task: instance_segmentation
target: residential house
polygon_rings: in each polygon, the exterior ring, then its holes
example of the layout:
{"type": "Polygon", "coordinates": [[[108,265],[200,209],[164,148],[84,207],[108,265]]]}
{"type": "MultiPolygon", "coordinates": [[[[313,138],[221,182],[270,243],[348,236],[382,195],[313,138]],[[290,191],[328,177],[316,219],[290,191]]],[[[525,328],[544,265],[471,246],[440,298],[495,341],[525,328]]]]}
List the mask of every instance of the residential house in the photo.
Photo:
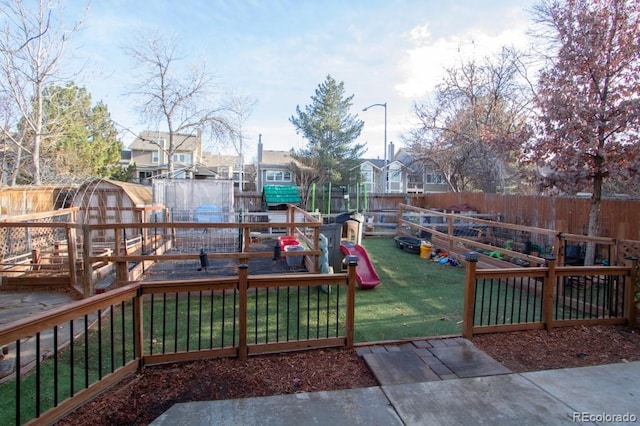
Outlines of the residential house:
{"type": "Polygon", "coordinates": [[[200,134],[173,134],[174,149],[173,158],[174,171],[172,176],[168,175],[169,171],[168,166],[169,133],[157,131],[142,131],[130,145],[131,161],[136,167],[136,181],[140,183],[150,183],[151,178],[192,178],[194,171],[194,167],[202,155],[201,140],[200,134]]]}
{"type": "Polygon", "coordinates": [[[400,149],[394,155],[394,145],[390,142],[386,168],[384,159],[363,159],[356,168],[359,172],[360,183],[364,185],[366,191],[370,193],[413,193],[436,192],[445,192],[449,189],[442,175],[436,171],[430,169],[404,149],[400,149]]]}
{"type": "Polygon", "coordinates": [[[289,204],[301,205],[301,201],[299,184],[301,177],[295,175],[294,170],[303,168],[305,167],[292,157],[289,151],[264,150],[261,135],[259,135],[258,152],[256,166],[256,190],[262,194],[263,209],[279,209],[289,204]]]}
{"type": "Polygon", "coordinates": [[[404,180],[404,192],[409,193],[432,193],[445,192],[449,191],[449,187],[442,173],[429,166],[419,159],[415,157],[408,151],[401,148],[395,155],[395,160],[399,162],[406,168],[403,176],[404,180]]]}
{"type": "Polygon", "coordinates": [[[125,166],[132,163],[136,166],[135,182],[149,184],[152,178],[203,179],[217,179],[232,180],[237,173],[240,161],[238,156],[216,155],[203,151],[201,134],[183,134],[177,133],[173,135],[174,141],[173,163],[174,167],[173,175],[169,176],[168,163],[169,133],[157,131],[143,131],[130,145],[129,149],[123,152],[121,164],[125,166]]]}
{"type": "MultiPolygon", "coordinates": [[[[446,192],[449,188],[442,174],[426,165],[405,149],[400,149],[394,154],[394,143],[389,143],[389,154],[387,159],[363,159],[354,169],[356,177],[352,182],[361,184],[368,193],[388,193],[392,194],[436,192],[446,192]]],[[[301,176],[296,176],[292,164],[297,162],[288,151],[276,151],[264,150],[261,137],[258,144],[258,154],[256,166],[256,190],[262,194],[266,185],[305,186],[300,182],[301,176]]]]}
{"type": "Polygon", "coordinates": [[[291,168],[291,164],[296,161],[291,155],[289,151],[264,150],[260,134],[258,145],[258,151],[256,167],[257,180],[256,185],[257,192],[262,192],[265,185],[296,185],[296,180],[291,168]]]}
{"type": "Polygon", "coordinates": [[[213,154],[209,152],[203,152],[199,164],[204,166],[209,170],[215,173],[216,178],[229,180],[233,179],[234,171],[239,168],[240,158],[239,156],[213,154]]]}
{"type": "Polygon", "coordinates": [[[368,193],[382,193],[384,188],[383,183],[384,160],[378,159],[363,159],[362,162],[354,169],[359,169],[360,183],[364,186],[364,190],[368,193]]]}

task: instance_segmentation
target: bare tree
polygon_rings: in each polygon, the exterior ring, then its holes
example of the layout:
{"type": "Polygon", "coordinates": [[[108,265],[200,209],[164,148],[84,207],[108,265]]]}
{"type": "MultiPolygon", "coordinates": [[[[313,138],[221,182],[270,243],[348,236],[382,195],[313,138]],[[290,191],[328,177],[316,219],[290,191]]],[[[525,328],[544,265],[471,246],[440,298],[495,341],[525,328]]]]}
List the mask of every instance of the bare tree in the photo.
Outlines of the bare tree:
{"type": "MultiPolygon", "coordinates": [[[[586,190],[591,192],[591,204],[587,234],[591,236],[599,235],[600,208],[603,187],[607,181],[634,181],[640,173],[640,146],[637,138],[640,132],[640,16],[637,0],[543,0],[535,8],[535,17],[547,32],[540,34],[552,43],[554,55],[540,75],[537,94],[537,105],[540,111],[540,133],[527,152],[527,159],[545,172],[540,181],[544,187],[572,193],[586,190]]],[[[595,244],[588,244],[585,259],[585,264],[593,264],[595,256],[595,244]]]]}
{"type": "Polygon", "coordinates": [[[2,109],[2,138],[12,155],[13,168],[10,182],[15,184],[18,171],[23,169],[24,153],[30,160],[30,180],[35,184],[41,183],[41,147],[44,140],[48,135],[44,134],[44,126],[45,114],[43,109],[45,88],[59,79],[59,72],[68,40],[80,27],[82,19],[67,29],[63,22],[63,11],[58,1],[40,0],[34,8],[30,9],[22,1],[2,0],[0,4],[0,16],[3,20],[0,36],[0,90],[3,94],[3,98],[11,102],[11,106],[2,109]]]}
{"type": "Polygon", "coordinates": [[[249,96],[235,92],[230,97],[230,104],[229,109],[232,114],[231,120],[233,123],[236,131],[232,138],[232,144],[235,151],[240,158],[239,173],[239,192],[243,192],[244,172],[244,168],[245,162],[244,151],[246,147],[244,143],[248,137],[244,132],[244,127],[257,103],[257,100],[249,96]]]}
{"type": "Polygon", "coordinates": [[[158,35],[148,37],[141,34],[134,38],[133,42],[124,49],[134,62],[134,69],[137,73],[137,80],[127,94],[136,98],[138,110],[144,122],[156,126],[164,125],[169,134],[169,142],[167,146],[159,146],[168,157],[168,169],[170,177],[174,171],[174,155],[180,148],[183,142],[178,143],[174,138],[174,134],[201,131],[203,136],[213,141],[227,140],[234,131],[232,123],[228,117],[229,113],[228,108],[216,102],[214,98],[218,88],[215,77],[209,73],[205,62],[195,63],[186,68],[180,66],[182,58],[178,52],[178,42],[174,37],[169,38],[158,35]]]}
{"type": "Polygon", "coordinates": [[[519,173],[515,167],[518,150],[530,135],[530,129],[526,122],[530,97],[526,96],[527,87],[521,79],[521,62],[517,53],[507,48],[495,57],[486,58],[481,62],[473,59],[448,69],[442,83],[438,86],[433,101],[414,104],[414,112],[421,125],[403,137],[412,151],[425,163],[441,172],[453,191],[480,190],[491,193],[513,189],[519,173]]]}

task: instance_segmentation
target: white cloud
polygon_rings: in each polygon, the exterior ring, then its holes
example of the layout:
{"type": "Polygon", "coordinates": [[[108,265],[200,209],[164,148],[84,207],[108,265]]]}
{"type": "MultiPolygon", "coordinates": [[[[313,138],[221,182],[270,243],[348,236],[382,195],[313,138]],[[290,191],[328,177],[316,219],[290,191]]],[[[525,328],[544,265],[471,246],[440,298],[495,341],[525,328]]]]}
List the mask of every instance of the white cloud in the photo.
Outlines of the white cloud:
{"type": "Polygon", "coordinates": [[[463,57],[466,62],[473,57],[480,58],[498,53],[503,46],[510,46],[523,47],[527,44],[526,28],[522,26],[504,29],[499,32],[489,33],[485,30],[471,28],[457,34],[434,38],[427,23],[413,28],[409,33],[411,47],[405,51],[400,66],[404,79],[394,87],[401,96],[414,99],[423,97],[433,90],[442,79],[446,68],[453,66],[463,57]]]}

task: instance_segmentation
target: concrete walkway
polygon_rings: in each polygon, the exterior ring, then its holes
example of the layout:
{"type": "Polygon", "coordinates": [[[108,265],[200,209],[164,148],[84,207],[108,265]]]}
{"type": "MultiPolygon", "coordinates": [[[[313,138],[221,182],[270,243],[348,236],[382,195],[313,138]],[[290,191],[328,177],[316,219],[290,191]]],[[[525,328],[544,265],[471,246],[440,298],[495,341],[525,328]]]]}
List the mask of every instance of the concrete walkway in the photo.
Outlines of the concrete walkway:
{"type": "Polygon", "coordinates": [[[431,381],[327,392],[322,392],[206,402],[193,402],[176,404],[151,424],[158,425],[334,425],[497,425],[630,424],[640,423],[640,362],[599,366],[444,380],[431,381]]]}
{"type": "MultiPolygon", "coordinates": [[[[61,292],[53,292],[36,291],[32,292],[0,292],[0,326],[5,325],[35,315],[68,305],[74,300],[71,296],[61,292]]],[[[36,336],[29,336],[21,341],[21,373],[28,371],[35,366],[36,352],[36,336]]],[[[0,382],[15,372],[15,341],[5,345],[8,349],[8,354],[4,356],[0,355],[0,382]]],[[[53,329],[48,329],[39,334],[41,359],[51,356],[54,346],[53,329]]],[[[59,347],[64,346],[70,341],[69,324],[59,326],[60,333],[57,338],[59,347]]],[[[84,320],[80,318],[72,321],[76,336],[83,332],[84,320]]],[[[87,316],[88,321],[93,322],[96,318],[95,313],[87,316]]]]}

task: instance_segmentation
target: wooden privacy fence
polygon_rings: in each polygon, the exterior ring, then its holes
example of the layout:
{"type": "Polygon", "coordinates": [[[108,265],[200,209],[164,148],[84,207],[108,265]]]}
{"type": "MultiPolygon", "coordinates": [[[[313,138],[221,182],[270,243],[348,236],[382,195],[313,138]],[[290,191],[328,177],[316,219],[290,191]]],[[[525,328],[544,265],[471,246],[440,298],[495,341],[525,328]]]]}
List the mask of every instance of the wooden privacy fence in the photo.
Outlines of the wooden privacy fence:
{"type": "MultiPolygon", "coordinates": [[[[310,199],[302,207],[311,212],[313,207],[324,214],[337,214],[348,211],[355,210],[361,212],[371,212],[396,211],[399,203],[407,202],[409,196],[405,194],[370,194],[342,193],[339,188],[334,187],[331,197],[326,193],[323,194],[322,191],[316,191],[315,203],[310,199]]],[[[263,210],[262,194],[258,192],[245,192],[236,192],[234,195],[234,208],[237,211],[248,212],[257,212],[263,210]]],[[[301,196],[304,197],[304,192],[300,190],[301,196]]]]}
{"type": "MultiPolygon", "coordinates": [[[[411,197],[411,204],[417,207],[439,210],[445,209],[453,205],[466,204],[480,213],[500,215],[501,221],[513,224],[550,229],[557,229],[559,221],[563,221],[566,227],[558,230],[572,234],[587,235],[587,229],[590,201],[589,197],[577,197],[509,195],[465,192],[461,193],[432,193],[411,197]]],[[[599,236],[605,237],[634,240],[640,240],[640,222],[637,215],[640,210],[640,200],[636,200],[615,198],[602,200],[600,212],[601,223],[599,236]]]]}
{"type": "MultiPolygon", "coordinates": [[[[446,192],[442,193],[408,194],[368,194],[366,205],[360,202],[359,210],[365,214],[396,211],[402,203],[421,208],[441,211],[455,205],[466,204],[482,214],[492,215],[507,223],[545,229],[555,229],[572,234],[583,235],[587,233],[587,228],[590,198],[586,197],[518,195],[510,195],[469,192],[446,192]],[[563,223],[564,228],[558,228],[559,223],[563,223]]],[[[600,236],[604,237],[633,240],[640,240],[640,222],[637,218],[640,210],[640,200],[614,198],[602,200],[600,236]]],[[[261,193],[235,193],[236,210],[251,211],[260,210],[261,193]]],[[[341,195],[333,195],[331,213],[338,213],[347,207],[341,195]]],[[[356,209],[356,204],[352,199],[349,204],[351,209],[356,209]]],[[[322,206],[322,201],[318,200],[315,206],[322,206]]]]}
{"type": "Polygon", "coordinates": [[[240,266],[238,276],[187,281],[139,282],[76,302],[64,307],[0,327],[0,347],[8,347],[16,368],[11,380],[3,384],[2,391],[14,397],[10,405],[0,406],[0,414],[5,424],[53,423],[121,380],[127,375],[148,365],[227,356],[245,359],[250,355],[325,347],[354,347],[354,315],[357,257],[348,257],[348,273],[323,274],[249,275],[247,265],[240,266]]]}
{"type": "Polygon", "coordinates": [[[548,258],[545,266],[529,268],[491,269],[477,269],[478,253],[469,253],[466,258],[466,266],[463,323],[463,336],[469,338],[477,333],[483,333],[560,327],[565,326],[607,324],[626,324],[634,326],[637,317],[638,281],[638,258],[629,259],[627,266],[556,267],[553,257],[548,258]]]}

